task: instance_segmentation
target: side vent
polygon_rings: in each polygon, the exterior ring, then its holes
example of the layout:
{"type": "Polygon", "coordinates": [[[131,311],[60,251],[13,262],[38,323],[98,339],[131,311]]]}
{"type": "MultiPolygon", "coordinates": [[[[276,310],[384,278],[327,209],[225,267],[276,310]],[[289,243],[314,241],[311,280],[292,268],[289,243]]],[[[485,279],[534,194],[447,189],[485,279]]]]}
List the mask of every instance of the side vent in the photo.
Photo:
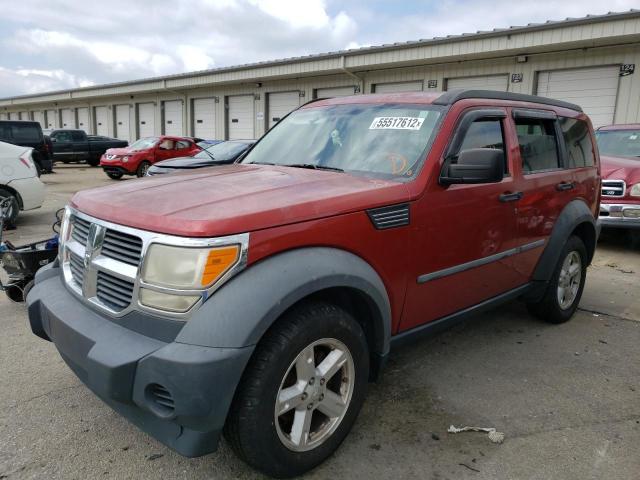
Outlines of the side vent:
{"type": "Polygon", "coordinates": [[[405,203],[406,204],[395,205],[368,210],[367,212],[375,228],[381,230],[398,227],[409,225],[410,221],[409,204],[405,203]]]}

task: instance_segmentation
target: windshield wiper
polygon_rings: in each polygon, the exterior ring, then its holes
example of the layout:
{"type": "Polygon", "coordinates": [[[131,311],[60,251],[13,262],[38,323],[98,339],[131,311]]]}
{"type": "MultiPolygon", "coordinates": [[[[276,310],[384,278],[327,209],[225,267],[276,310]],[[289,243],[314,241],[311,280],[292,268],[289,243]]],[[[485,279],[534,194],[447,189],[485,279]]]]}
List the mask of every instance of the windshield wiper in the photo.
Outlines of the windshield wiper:
{"type": "Polygon", "coordinates": [[[214,156],[206,149],[203,149],[203,150],[212,160],[216,160],[214,156]]]}
{"type": "Polygon", "coordinates": [[[282,166],[297,168],[313,169],[322,170],[326,170],[340,172],[344,172],[344,170],[340,168],[320,165],[315,164],[303,163],[301,164],[283,164],[282,166]]]}
{"type": "Polygon", "coordinates": [[[248,162],[248,164],[266,165],[276,165],[276,163],[270,162],[248,162]]]}

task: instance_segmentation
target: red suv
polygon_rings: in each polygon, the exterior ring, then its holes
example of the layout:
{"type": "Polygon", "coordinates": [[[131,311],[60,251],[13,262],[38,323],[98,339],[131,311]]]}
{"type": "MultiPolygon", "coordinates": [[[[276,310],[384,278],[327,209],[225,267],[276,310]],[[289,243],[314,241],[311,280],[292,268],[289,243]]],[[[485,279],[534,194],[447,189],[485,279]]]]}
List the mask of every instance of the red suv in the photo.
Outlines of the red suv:
{"type": "Polygon", "coordinates": [[[122,185],[76,193],[63,218],[59,262],[40,270],[28,298],[32,332],[54,342],[71,369],[103,400],[148,433],[183,455],[196,456],[215,451],[221,432],[241,458],[267,474],[280,477],[296,476],[318,465],[337,448],[349,432],[364,401],[368,381],[376,378],[392,347],[439,330],[470,314],[519,297],[539,317],[554,324],[569,320],[577,308],[596,245],[600,187],[599,162],[589,118],[574,104],[524,95],[483,91],[454,91],[438,94],[415,93],[357,96],[313,101],[290,114],[258,141],[240,163],[122,185]]]}
{"type": "Polygon", "coordinates": [[[101,156],[100,165],[108,176],[113,179],[120,179],[124,175],[135,175],[143,178],[151,165],[157,162],[178,157],[185,157],[192,156],[202,150],[191,138],[166,136],[148,137],[140,139],[127,147],[109,149],[101,156]]]}
{"type": "Polygon", "coordinates": [[[626,125],[615,125],[598,128],[596,134],[599,150],[602,154],[602,202],[600,208],[600,220],[603,227],[640,228],[640,124],[630,124],[626,125]]]}

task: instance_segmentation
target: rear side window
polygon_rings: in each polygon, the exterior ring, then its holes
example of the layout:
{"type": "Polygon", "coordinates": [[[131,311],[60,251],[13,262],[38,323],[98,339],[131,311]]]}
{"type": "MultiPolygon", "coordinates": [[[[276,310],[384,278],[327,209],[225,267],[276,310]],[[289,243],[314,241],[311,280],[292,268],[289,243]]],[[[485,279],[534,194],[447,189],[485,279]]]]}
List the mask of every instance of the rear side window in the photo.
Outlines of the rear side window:
{"type": "Polygon", "coordinates": [[[82,132],[73,131],[72,133],[71,131],[71,137],[73,141],[80,141],[84,140],[84,136],[83,136],[82,132]]]}
{"type": "Polygon", "coordinates": [[[522,166],[524,174],[560,168],[560,165],[554,120],[531,118],[517,118],[515,121],[517,134],[522,161],[522,166]]]}
{"type": "Polygon", "coordinates": [[[567,168],[577,168],[590,166],[594,166],[594,157],[593,146],[587,123],[581,120],[563,117],[559,117],[559,121],[560,125],[566,145],[567,153],[567,168]]]}
{"type": "MultiPolygon", "coordinates": [[[[505,150],[505,145],[502,127],[502,120],[493,118],[491,119],[479,119],[470,124],[459,151],[478,148],[485,148],[496,149],[501,151],[504,159],[506,159],[505,150]]],[[[503,160],[505,173],[507,173],[507,163],[503,160]]]]}
{"type": "Polygon", "coordinates": [[[10,137],[15,143],[26,142],[35,143],[41,141],[41,137],[40,130],[34,125],[11,125],[11,130],[10,137]]]}
{"type": "Polygon", "coordinates": [[[190,146],[189,142],[183,141],[179,141],[177,142],[176,143],[176,147],[175,147],[177,150],[188,149],[190,146]]]}

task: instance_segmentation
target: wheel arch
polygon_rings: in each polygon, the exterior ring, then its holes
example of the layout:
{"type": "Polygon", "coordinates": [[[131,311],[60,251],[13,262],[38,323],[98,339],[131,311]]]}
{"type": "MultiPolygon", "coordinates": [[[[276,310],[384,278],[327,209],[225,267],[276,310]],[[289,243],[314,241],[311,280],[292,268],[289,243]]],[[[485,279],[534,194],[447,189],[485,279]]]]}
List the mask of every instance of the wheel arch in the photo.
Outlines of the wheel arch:
{"type": "Polygon", "coordinates": [[[570,202],[564,207],[555,223],[545,247],[532,276],[534,287],[529,294],[525,295],[525,300],[530,301],[538,300],[544,293],[547,284],[551,278],[556,266],[565,243],[573,235],[577,235],[585,244],[588,253],[587,266],[593,259],[599,231],[596,219],[588,206],[584,201],[577,199],[570,202]]]}
{"type": "Polygon", "coordinates": [[[223,286],[202,306],[186,324],[175,340],[179,342],[226,348],[240,348],[256,345],[270,327],[288,311],[302,302],[319,299],[336,304],[351,313],[362,326],[367,336],[373,361],[372,372],[376,375],[389,351],[391,331],[391,311],[388,296],[382,280],[375,270],[361,258],[351,253],[335,248],[313,247],[294,250],[274,255],[253,265],[223,286]]]}
{"type": "Polygon", "coordinates": [[[10,186],[6,184],[0,184],[0,190],[4,190],[13,195],[17,200],[19,207],[20,210],[23,210],[24,206],[22,198],[19,192],[10,186]]]}

